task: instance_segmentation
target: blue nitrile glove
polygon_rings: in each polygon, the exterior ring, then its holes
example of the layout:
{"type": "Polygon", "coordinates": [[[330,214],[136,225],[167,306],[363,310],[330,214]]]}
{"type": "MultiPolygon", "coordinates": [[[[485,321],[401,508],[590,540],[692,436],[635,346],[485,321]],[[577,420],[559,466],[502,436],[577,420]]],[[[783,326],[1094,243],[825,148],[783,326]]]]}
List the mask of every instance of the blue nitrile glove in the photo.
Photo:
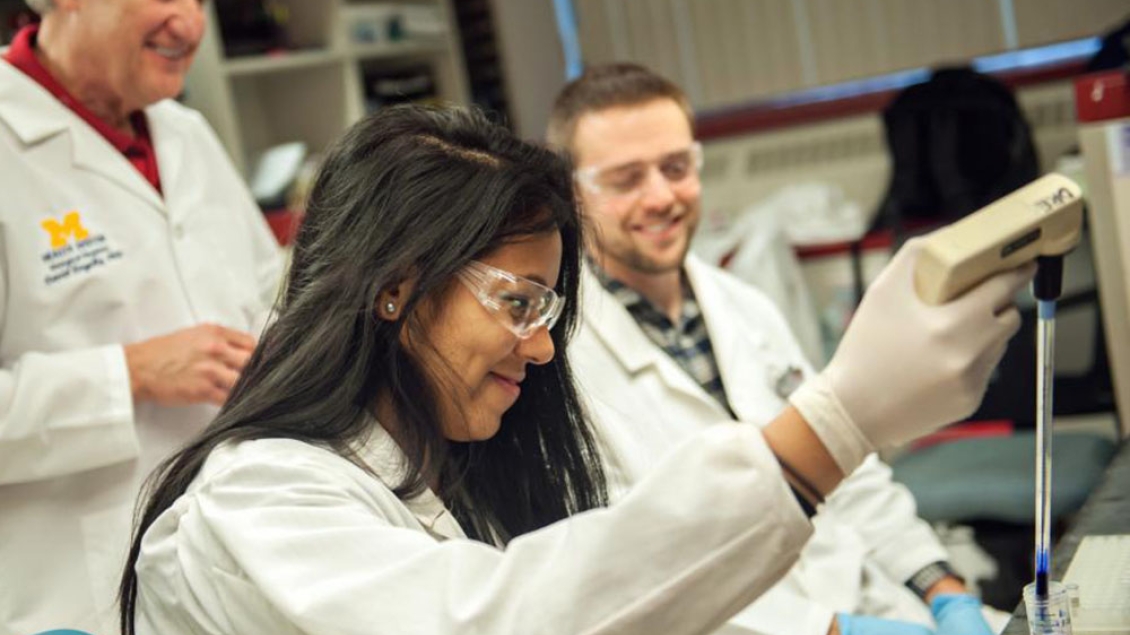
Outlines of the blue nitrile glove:
{"type": "Polygon", "coordinates": [[[936,622],[938,635],[996,635],[984,618],[982,612],[982,603],[975,597],[965,594],[942,594],[933,598],[931,605],[931,610],[936,622]]]}
{"type": "Polygon", "coordinates": [[[934,631],[920,624],[866,616],[838,613],[836,617],[839,630],[842,635],[934,635],[934,631]]]}

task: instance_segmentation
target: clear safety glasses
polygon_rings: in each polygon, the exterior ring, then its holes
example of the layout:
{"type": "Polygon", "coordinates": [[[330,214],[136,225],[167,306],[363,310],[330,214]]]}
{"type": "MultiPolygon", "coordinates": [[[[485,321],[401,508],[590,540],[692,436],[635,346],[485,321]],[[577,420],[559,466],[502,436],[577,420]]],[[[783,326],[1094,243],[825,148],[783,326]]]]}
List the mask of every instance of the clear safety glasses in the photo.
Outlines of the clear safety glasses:
{"type": "Polygon", "coordinates": [[[459,278],[475,296],[482,306],[509,330],[522,339],[530,338],[542,326],[552,329],[562,312],[566,300],[552,289],[533,281],[477,261],[472,261],[457,274],[459,278]]]}
{"type": "Polygon", "coordinates": [[[648,180],[651,166],[655,166],[668,183],[675,184],[683,182],[692,177],[697,178],[703,164],[703,150],[700,142],[694,142],[687,148],[669,153],[653,161],[637,161],[621,165],[607,167],[593,166],[577,169],[574,173],[575,180],[583,187],[593,194],[623,199],[636,197],[641,194],[648,180]]]}

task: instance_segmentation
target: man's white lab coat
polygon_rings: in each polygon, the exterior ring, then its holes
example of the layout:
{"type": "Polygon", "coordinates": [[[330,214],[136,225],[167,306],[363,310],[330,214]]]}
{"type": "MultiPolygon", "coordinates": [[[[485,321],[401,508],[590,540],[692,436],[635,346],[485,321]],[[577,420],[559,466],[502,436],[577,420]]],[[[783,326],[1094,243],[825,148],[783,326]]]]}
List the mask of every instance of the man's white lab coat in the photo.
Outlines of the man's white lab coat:
{"type": "Polygon", "coordinates": [[[23,635],[58,628],[78,628],[99,634],[116,632],[112,604],[129,536],[132,510],[140,482],[159,461],[206,424],[216,411],[208,406],[166,408],[133,403],[122,346],[208,321],[258,334],[278,285],[282,262],[279,251],[246,188],[202,116],[168,100],[145,109],[158,160],[163,197],[106,140],[34,81],[6,62],[0,61],[0,635],[23,635]]]}
{"type": "Polygon", "coordinates": [[[360,635],[558,635],[645,634],[688,635],[709,632],[784,575],[812,530],[785,484],[774,457],[754,427],[720,427],[696,436],[681,448],[677,464],[655,472],[612,508],[589,511],[514,539],[504,550],[467,539],[457,522],[430,491],[404,502],[391,492],[403,473],[403,455],[380,426],[356,454],[373,472],[364,470],[331,451],[295,440],[271,439],[224,445],[214,451],[189,489],[146,532],[139,561],[138,632],[165,635],[197,633],[360,635]]]}
{"type": "MultiPolygon", "coordinates": [[[[859,612],[932,624],[929,610],[903,583],[925,565],[948,557],[930,527],[917,517],[913,498],[905,488],[891,481],[889,468],[873,456],[837,489],[815,519],[816,533],[794,568],[782,582],[728,625],[724,632],[782,635],[825,635],[834,612],[859,612]]],[[[614,499],[645,476],[684,439],[708,427],[739,424],[672,359],[648,338],[625,308],[587,271],[582,284],[583,317],[581,330],[569,350],[574,372],[602,427],[614,499]]],[[[729,274],[688,255],[685,269],[702,311],[730,404],[740,421],[764,426],[784,409],[787,390],[812,371],[780,313],[764,295],[729,274]]]]}

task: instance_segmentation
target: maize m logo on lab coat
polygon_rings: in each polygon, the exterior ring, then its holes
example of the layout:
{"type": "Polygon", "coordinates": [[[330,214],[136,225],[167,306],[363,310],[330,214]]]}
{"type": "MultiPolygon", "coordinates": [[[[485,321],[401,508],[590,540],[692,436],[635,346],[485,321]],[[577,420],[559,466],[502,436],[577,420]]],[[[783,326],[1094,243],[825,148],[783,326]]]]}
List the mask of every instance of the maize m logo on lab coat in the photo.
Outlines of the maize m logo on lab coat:
{"type": "Polygon", "coordinates": [[[111,248],[104,234],[92,234],[82,221],[81,215],[77,210],[65,213],[61,218],[49,217],[41,221],[40,226],[47,234],[49,249],[41,255],[45,268],[44,281],[48,286],[66,279],[87,273],[122,257],[122,251],[111,248]]]}

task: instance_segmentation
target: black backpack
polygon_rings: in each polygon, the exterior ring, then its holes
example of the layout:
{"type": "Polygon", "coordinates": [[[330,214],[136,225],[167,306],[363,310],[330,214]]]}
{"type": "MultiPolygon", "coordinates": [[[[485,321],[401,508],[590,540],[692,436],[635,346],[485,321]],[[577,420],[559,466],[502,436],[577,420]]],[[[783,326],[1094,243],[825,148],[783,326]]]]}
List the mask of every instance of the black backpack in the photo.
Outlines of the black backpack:
{"type": "MultiPolygon", "coordinates": [[[[906,88],[883,113],[888,146],[892,156],[891,182],[872,229],[893,229],[896,244],[906,237],[908,230],[924,231],[959,219],[1039,177],[1039,164],[1029,126],[1010,90],[994,79],[965,68],[937,70],[929,81],[906,88]]],[[[1022,427],[1034,426],[1035,380],[1035,311],[1027,309],[1020,335],[1014,338],[978,411],[971,417],[975,420],[1008,419],[1022,427]]],[[[1061,298],[1061,309],[1094,304],[1096,336],[1093,370],[1080,378],[1056,377],[1056,415],[1093,412],[1113,407],[1113,395],[1102,329],[1098,321],[1098,296],[1094,289],[1061,298]]],[[[862,271],[858,246],[852,251],[858,298],[862,297],[862,271]]]]}
{"type": "Polygon", "coordinates": [[[899,238],[907,227],[947,223],[962,217],[1039,177],[1039,163],[1028,124],[1010,90],[995,79],[966,68],[938,69],[928,81],[909,87],[900,93],[883,113],[887,143],[892,159],[891,183],[871,229],[893,229],[899,238]]]}
{"type": "Polygon", "coordinates": [[[1128,19],[1105,35],[1104,35],[1100,49],[1089,61],[1087,65],[1087,72],[1096,72],[1115,69],[1122,69],[1130,67],[1130,19],[1128,19]]]}

